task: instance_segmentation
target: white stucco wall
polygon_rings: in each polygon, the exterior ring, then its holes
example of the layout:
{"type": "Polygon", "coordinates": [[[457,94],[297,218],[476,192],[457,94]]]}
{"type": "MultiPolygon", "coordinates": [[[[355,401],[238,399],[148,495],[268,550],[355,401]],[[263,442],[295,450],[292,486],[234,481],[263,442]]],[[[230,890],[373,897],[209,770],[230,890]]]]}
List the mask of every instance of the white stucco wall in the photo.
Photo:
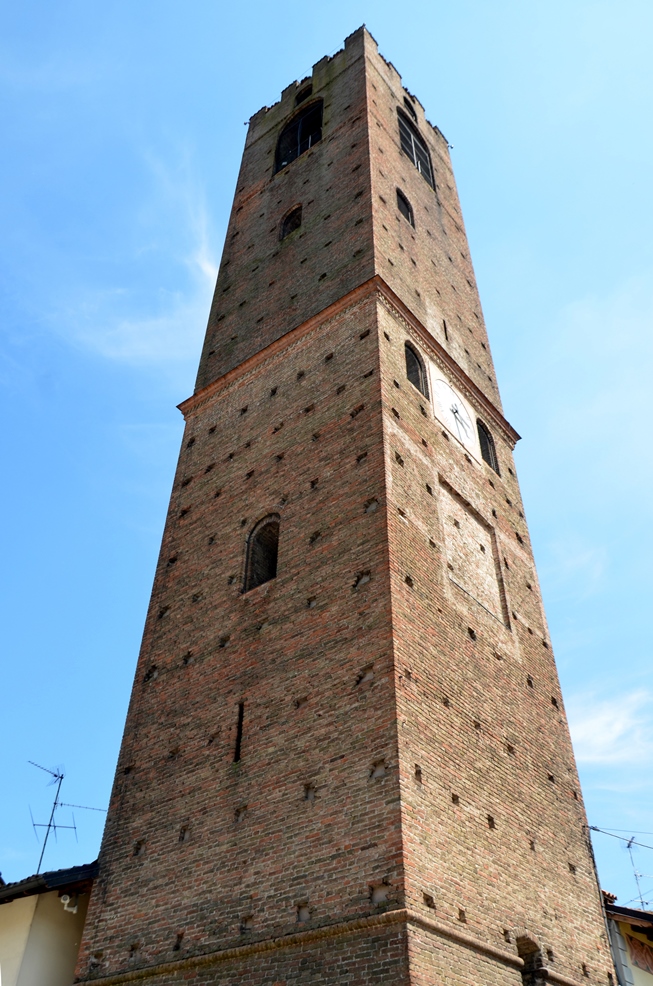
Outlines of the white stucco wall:
{"type": "Polygon", "coordinates": [[[77,914],[65,911],[57,892],[51,891],[0,905],[0,986],[71,986],[88,906],[88,895],[79,895],[77,914]]]}
{"type": "Polygon", "coordinates": [[[0,986],[17,986],[18,978],[37,902],[37,896],[33,896],[19,899],[7,904],[0,906],[0,986]]]}

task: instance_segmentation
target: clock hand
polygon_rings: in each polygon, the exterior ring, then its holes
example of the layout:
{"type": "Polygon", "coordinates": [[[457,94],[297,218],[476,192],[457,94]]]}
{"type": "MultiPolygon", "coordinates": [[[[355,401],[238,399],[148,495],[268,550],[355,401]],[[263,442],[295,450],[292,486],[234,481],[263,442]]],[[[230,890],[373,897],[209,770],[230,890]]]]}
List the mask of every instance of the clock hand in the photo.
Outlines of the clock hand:
{"type": "Polygon", "coordinates": [[[462,438],[460,425],[461,421],[457,407],[454,405],[452,405],[451,408],[459,438],[462,438]]]}
{"type": "Polygon", "coordinates": [[[463,417],[461,416],[459,408],[455,405],[452,405],[450,409],[453,415],[457,425],[462,425],[462,426],[466,435],[469,431],[469,428],[463,417]]]}

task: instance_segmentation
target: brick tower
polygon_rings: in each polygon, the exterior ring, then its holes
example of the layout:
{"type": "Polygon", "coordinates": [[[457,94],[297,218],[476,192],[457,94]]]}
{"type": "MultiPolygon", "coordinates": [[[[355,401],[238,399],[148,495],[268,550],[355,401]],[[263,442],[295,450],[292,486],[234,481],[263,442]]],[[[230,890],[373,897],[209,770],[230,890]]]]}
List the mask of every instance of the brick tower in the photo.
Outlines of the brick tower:
{"type": "Polygon", "coordinates": [[[610,983],[611,967],[581,796],[512,456],[517,435],[502,412],[446,141],[363,28],[251,120],[195,391],[182,405],[185,430],[77,975],[82,982],[170,984],[430,984],[610,983]]]}

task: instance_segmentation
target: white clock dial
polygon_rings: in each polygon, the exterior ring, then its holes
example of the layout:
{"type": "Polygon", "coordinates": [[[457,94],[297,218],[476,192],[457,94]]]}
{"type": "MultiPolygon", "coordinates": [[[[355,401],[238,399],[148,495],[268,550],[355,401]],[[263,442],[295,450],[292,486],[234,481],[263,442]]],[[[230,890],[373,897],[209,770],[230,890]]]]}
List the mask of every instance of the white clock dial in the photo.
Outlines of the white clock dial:
{"type": "Polygon", "coordinates": [[[466,447],[474,447],[474,430],[472,421],[465,405],[460,397],[446,381],[441,379],[436,381],[433,388],[434,392],[436,410],[439,418],[447,427],[466,447]]]}

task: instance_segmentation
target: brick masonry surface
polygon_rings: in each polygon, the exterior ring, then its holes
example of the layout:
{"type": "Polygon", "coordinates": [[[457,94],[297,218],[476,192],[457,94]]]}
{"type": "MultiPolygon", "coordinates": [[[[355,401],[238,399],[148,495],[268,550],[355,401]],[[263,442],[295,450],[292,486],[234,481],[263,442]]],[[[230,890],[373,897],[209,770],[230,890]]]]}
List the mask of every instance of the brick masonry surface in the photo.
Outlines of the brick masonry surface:
{"type": "Polygon", "coordinates": [[[607,984],[612,973],[581,796],[512,456],[516,434],[503,417],[445,140],[361,28],[336,55],[314,66],[312,99],[324,99],[323,140],[274,176],[276,138],[294,108],[299,82],[251,121],[194,396],[181,405],[186,424],[79,964],[78,981],[232,984],[372,983],[514,984],[532,981],[519,956],[536,949],[550,982],[607,984]],[[476,436],[461,444],[432,400],[406,379],[405,342],[420,353],[429,382],[448,381],[471,418],[484,420],[495,438],[500,474],[483,461],[476,436]],[[247,536],[256,523],[272,513],[280,518],[277,578],[243,593],[247,536]],[[435,191],[400,149],[396,113],[409,100],[434,164],[435,191]],[[302,225],[282,241],[278,236],[283,215],[301,203],[302,225]],[[396,209],[397,187],[410,199],[415,228],[396,209]],[[243,726],[239,761],[234,761],[239,720],[243,726]]]}

